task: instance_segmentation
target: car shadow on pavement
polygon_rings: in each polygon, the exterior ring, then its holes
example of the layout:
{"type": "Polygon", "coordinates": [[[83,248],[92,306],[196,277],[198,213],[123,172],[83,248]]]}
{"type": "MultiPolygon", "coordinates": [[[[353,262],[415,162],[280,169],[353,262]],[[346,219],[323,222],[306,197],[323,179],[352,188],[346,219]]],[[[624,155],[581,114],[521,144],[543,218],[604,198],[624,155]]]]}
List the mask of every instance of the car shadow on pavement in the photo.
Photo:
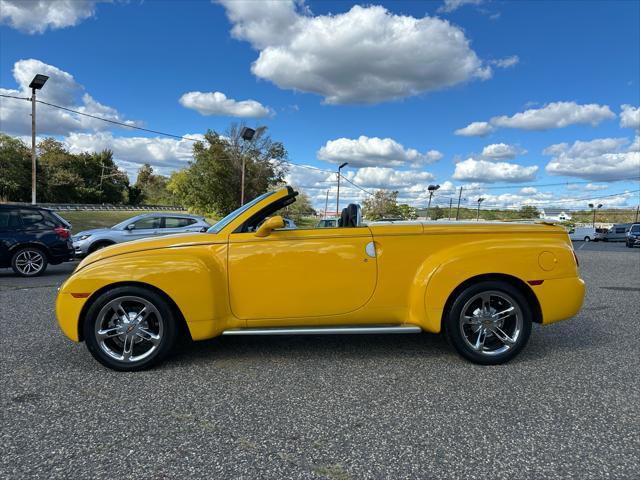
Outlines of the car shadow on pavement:
{"type": "Polygon", "coordinates": [[[175,350],[169,362],[209,362],[219,360],[242,359],[273,357],[275,359],[285,357],[295,359],[322,359],[332,357],[345,359],[380,358],[391,358],[396,359],[404,357],[449,355],[453,353],[442,335],[422,333],[424,334],[398,335],[323,335],[220,337],[209,340],[195,342],[188,340],[181,342],[175,350]]]}

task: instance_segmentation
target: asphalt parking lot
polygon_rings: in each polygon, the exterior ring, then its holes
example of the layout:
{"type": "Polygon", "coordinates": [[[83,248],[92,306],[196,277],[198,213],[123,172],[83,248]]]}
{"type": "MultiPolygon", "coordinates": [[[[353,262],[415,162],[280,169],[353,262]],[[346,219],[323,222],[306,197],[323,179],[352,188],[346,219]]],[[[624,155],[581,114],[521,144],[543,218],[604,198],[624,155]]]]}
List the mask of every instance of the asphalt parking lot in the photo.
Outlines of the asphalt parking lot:
{"type": "Polygon", "coordinates": [[[318,478],[341,479],[378,478],[581,478],[637,478],[640,473],[640,347],[640,249],[626,249],[623,244],[579,243],[575,244],[588,291],[584,308],[575,319],[545,327],[535,326],[528,347],[514,362],[498,367],[479,367],[461,360],[438,335],[299,337],[228,337],[183,346],[175,356],[155,370],[129,374],[110,372],[95,362],[82,345],[73,344],[61,335],[54,318],[55,290],[75,265],[54,266],[40,279],[20,279],[0,269],[0,317],[2,381],[1,478],[318,478]]]}

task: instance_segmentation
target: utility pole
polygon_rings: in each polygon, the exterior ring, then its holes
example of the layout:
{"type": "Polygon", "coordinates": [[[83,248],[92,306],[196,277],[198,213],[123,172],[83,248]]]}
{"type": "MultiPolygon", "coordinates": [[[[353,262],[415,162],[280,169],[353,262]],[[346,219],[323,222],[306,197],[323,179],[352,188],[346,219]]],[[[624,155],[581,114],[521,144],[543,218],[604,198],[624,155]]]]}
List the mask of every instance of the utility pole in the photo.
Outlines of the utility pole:
{"type": "Polygon", "coordinates": [[[32,204],[36,205],[36,171],[37,167],[36,152],[36,90],[41,89],[49,78],[47,75],[36,74],[29,86],[32,90],[32,95],[31,99],[32,105],[32,147],[31,151],[32,161],[32,204]]]}
{"type": "Polygon", "coordinates": [[[640,210],[640,204],[639,204],[636,210],[635,219],[635,223],[638,223],[639,216],[640,210]]]}
{"type": "Polygon", "coordinates": [[[448,217],[449,221],[450,221],[452,217],[451,218],[452,208],[452,201],[453,201],[451,197],[450,198],[449,214],[448,217]]]}
{"type": "Polygon", "coordinates": [[[459,215],[460,205],[463,188],[462,185],[460,188],[458,201],[457,205],[456,220],[457,222],[459,218],[459,215]]]}
{"type": "Polygon", "coordinates": [[[325,207],[324,212],[324,216],[325,220],[327,218],[328,200],[329,193],[329,189],[327,189],[326,194],[325,207]]]}
{"type": "Polygon", "coordinates": [[[348,162],[344,162],[338,167],[337,176],[337,189],[336,210],[336,216],[338,217],[340,216],[339,209],[340,184],[341,170],[344,167],[348,165],[348,162]]]}
{"type": "Polygon", "coordinates": [[[485,200],[485,199],[481,197],[476,201],[478,202],[477,211],[477,221],[479,221],[479,214],[480,206],[481,202],[485,200]]]}

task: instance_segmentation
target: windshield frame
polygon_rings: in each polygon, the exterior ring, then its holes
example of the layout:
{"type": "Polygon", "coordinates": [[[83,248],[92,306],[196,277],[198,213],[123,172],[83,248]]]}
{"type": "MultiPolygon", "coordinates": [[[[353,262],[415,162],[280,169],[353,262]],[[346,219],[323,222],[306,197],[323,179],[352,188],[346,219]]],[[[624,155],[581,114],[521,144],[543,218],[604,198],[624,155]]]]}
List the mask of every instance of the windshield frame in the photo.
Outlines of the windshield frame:
{"type": "Polygon", "coordinates": [[[226,227],[242,214],[258,203],[262,201],[278,191],[271,191],[263,194],[257,197],[251,201],[243,205],[237,209],[233,211],[221,219],[209,228],[206,233],[210,233],[215,234],[219,233],[226,227]]]}

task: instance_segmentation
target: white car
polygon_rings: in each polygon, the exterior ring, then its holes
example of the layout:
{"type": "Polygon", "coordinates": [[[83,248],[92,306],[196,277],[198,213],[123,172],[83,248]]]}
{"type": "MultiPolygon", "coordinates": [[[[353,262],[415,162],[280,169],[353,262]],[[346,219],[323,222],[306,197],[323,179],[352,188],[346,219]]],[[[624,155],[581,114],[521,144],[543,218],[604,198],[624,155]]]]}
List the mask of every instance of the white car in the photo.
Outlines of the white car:
{"type": "Polygon", "coordinates": [[[592,241],[596,239],[596,229],[593,227],[578,227],[576,228],[572,228],[569,232],[569,236],[572,241],[583,241],[588,242],[592,241]]]}

